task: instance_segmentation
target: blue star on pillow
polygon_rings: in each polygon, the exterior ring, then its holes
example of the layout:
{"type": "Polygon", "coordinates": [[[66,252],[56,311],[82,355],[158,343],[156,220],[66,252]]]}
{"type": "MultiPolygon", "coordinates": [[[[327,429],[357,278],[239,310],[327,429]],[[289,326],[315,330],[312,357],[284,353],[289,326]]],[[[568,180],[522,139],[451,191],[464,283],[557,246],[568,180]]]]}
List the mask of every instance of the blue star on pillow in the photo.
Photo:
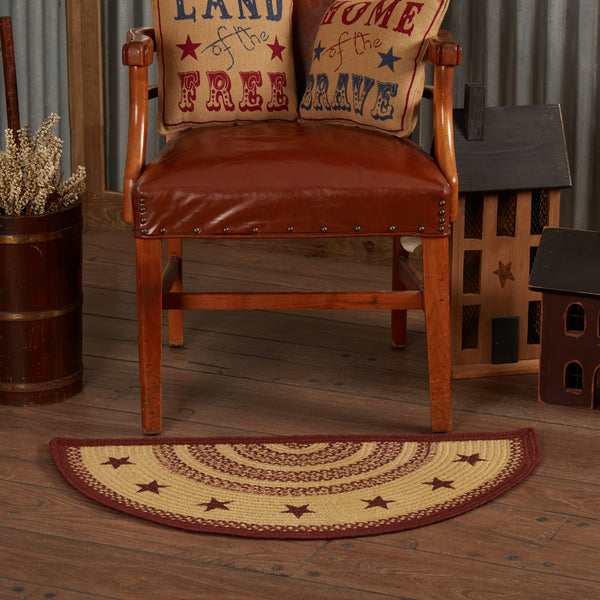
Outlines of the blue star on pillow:
{"type": "Polygon", "coordinates": [[[314,56],[313,61],[320,61],[321,54],[325,49],[322,45],[320,41],[319,42],[318,46],[314,47],[313,52],[314,50],[314,56]]]}
{"type": "Polygon", "coordinates": [[[377,68],[380,68],[386,66],[390,68],[391,71],[394,71],[394,65],[396,61],[401,60],[401,57],[394,56],[393,51],[393,47],[391,47],[386,53],[378,52],[379,56],[381,57],[381,61],[377,68]]]}

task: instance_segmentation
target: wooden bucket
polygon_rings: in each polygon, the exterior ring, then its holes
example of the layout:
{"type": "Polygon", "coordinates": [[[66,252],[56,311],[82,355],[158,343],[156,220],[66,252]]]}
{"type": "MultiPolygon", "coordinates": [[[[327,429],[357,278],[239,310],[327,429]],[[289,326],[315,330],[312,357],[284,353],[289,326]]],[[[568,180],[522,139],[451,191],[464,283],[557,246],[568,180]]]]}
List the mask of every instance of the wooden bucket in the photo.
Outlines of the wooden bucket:
{"type": "Polygon", "coordinates": [[[0,216],[0,404],[25,406],[58,403],[81,391],[83,370],[82,357],[82,211],[80,203],[63,211],[37,216],[0,216]]]}

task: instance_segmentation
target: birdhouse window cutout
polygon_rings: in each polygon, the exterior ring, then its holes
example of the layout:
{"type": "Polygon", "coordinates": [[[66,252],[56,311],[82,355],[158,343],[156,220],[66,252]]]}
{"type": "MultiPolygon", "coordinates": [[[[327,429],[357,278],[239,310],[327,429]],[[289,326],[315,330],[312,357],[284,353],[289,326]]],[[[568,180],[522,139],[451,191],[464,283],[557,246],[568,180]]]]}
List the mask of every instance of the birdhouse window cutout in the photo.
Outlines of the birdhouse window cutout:
{"type": "Polygon", "coordinates": [[[566,334],[577,335],[582,335],[585,331],[585,323],[586,319],[585,315],[585,311],[582,305],[578,303],[573,303],[567,309],[565,319],[566,334]]]}
{"type": "Polygon", "coordinates": [[[549,225],[550,205],[550,200],[549,191],[544,189],[539,190],[533,190],[531,204],[531,220],[530,235],[541,235],[544,228],[549,225]]]}
{"type": "Polygon", "coordinates": [[[479,294],[481,286],[481,264],[482,250],[468,250],[464,252],[463,273],[463,294],[479,294]]]}
{"type": "Polygon", "coordinates": [[[531,276],[531,273],[537,252],[538,247],[536,246],[531,246],[529,252],[529,273],[531,276]]]}
{"type": "Polygon", "coordinates": [[[528,315],[527,322],[528,320],[527,343],[529,345],[539,345],[541,337],[541,326],[542,304],[540,300],[529,301],[528,310],[528,315]]]}
{"type": "Polygon", "coordinates": [[[483,223],[483,217],[484,195],[480,193],[471,193],[466,195],[464,200],[465,204],[464,233],[464,239],[482,239],[483,223]]]}
{"type": "Polygon", "coordinates": [[[497,209],[497,220],[496,235],[500,237],[515,237],[516,229],[517,195],[513,192],[501,192],[498,194],[497,209]]]}
{"type": "Polygon", "coordinates": [[[462,312],[462,349],[478,348],[479,334],[478,336],[479,328],[480,305],[464,305],[462,312]]]}
{"type": "Polygon", "coordinates": [[[565,391],[579,394],[583,391],[583,368],[578,362],[571,362],[566,366],[565,373],[565,391]]]}

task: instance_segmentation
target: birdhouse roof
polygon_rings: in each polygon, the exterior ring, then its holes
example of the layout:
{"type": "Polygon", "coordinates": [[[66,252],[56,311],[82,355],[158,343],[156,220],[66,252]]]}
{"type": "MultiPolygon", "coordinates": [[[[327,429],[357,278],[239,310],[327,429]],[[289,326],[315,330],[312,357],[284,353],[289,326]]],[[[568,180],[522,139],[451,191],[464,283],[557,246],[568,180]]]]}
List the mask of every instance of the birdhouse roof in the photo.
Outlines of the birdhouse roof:
{"type": "Polygon", "coordinates": [[[558,292],[576,295],[580,294],[600,296],[600,232],[596,231],[579,230],[562,228],[545,228],[542,234],[536,255],[529,283],[533,289],[544,292],[558,292]]]}
{"type": "Polygon", "coordinates": [[[571,178],[560,105],[531,105],[489,108],[483,109],[483,140],[470,140],[466,138],[465,109],[454,110],[454,128],[459,187],[460,193],[477,192],[490,192],[508,190],[559,189],[571,187],[571,178]]]}

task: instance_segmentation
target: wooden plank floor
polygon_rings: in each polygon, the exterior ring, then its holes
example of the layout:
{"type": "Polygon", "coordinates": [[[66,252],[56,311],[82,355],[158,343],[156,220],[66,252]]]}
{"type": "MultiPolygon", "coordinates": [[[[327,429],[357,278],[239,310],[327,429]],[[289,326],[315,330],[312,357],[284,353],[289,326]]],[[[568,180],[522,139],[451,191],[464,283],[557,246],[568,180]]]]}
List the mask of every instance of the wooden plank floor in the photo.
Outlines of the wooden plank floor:
{"type": "MultiPolygon", "coordinates": [[[[363,538],[328,541],[270,541],[188,533],[141,521],[95,504],[73,491],[54,469],[47,443],[55,436],[92,437],[129,437],[141,435],[139,422],[133,250],[133,239],[124,233],[88,232],[84,238],[84,335],[85,391],[55,406],[28,408],[0,406],[0,598],[14,600],[53,598],[59,600],[317,599],[378,600],[596,599],[600,591],[600,412],[543,405],[536,401],[537,378],[533,374],[453,382],[455,432],[501,431],[533,425],[538,432],[544,457],[534,474],[514,489],[489,504],[454,519],[412,531],[363,538]]],[[[411,313],[408,350],[390,349],[387,312],[270,312],[186,313],[186,346],[181,349],[164,349],[164,434],[171,436],[428,432],[429,423],[423,318],[411,313]]],[[[388,272],[381,267],[198,243],[187,248],[189,282],[216,290],[236,290],[248,279],[255,289],[349,289],[353,280],[374,288],[388,285],[388,272]]]]}

